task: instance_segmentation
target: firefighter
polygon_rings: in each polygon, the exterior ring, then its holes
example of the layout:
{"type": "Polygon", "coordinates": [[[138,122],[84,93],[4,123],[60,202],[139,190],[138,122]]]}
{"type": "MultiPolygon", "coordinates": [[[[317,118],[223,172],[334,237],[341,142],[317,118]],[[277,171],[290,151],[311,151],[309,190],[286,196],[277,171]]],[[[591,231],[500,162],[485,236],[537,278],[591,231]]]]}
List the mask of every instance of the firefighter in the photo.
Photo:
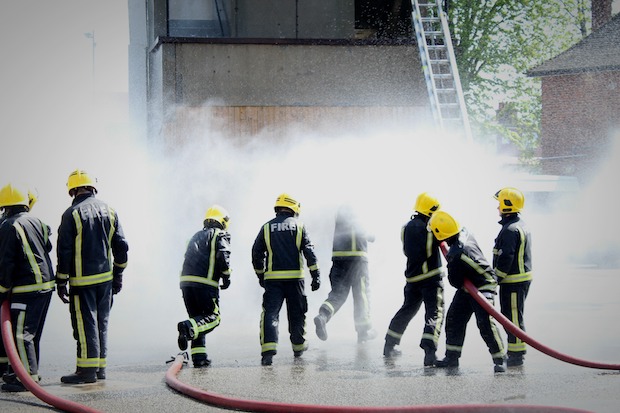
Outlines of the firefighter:
{"type": "Polygon", "coordinates": [[[441,210],[434,213],[429,220],[428,228],[439,241],[445,241],[449,248],[446,258],[447,262],[448,279],[451,285],[457,288],[447,313],[445,330],[446,336],[446,357],[442,360],[436,360],[436,367],[458,367],[466,332],[467,324],[474,313],[480,334],[487,346],[493,360],[495,372],[504,372],[504,346],[498,330],[492,318],[486,311],[464,288],[464,280],[469,279],[493,306],[497,285],[496,275],[484,256],[473,234],[463,227],[447,212],[441,210]]]}
{"type": "Polygon", "coordinates": [[[194,234],[188,244],[185,254],[180,280],[180,286],[189,319],[178,323],[178,345],[181,350],[186,350],[188,346],[187,342],[191,339],[191,355],[193,366],[197,368],[210,366],[211,361],[208,357],[205,345],[206,334],[210,333],[220,324],[219,295],[219,289],[227,289],[230,285],[230,235],[227,231],[230,219],[227,211],[219,205],[213,205],[206,212],[202,229],[194,234]]]}
{"type": "Polygon", "coordinates": [[[286,301],[289,331],[294,357],[300,357],[308,347],[305,337],[305,320],[308,307],[305,292],[304,273],[302,256],[304,257],[312,278],[311,287],[313,292],[320,288],[320,273],[316,255],[306,227],[298,218],[301,204],[285,192],[277,197],[274,208],[276,217],[261,226],[252,248],[252,263],[260,285],[264,290],[260,325],[261,365],[271,365],[273,357],[277,352],[279,315],[282,305],[286,301]]]}
{"type": "Polygon", "coordinates": [[[401,339],[409,323],[417,313],[423,302],[425,309],[425,319],[420,346],[425,351],[424,366],[433,366],[436,360],[437,345],[443,322],[444,314],[444,293],[442,264],[439,247],[439,242],[427,229],[428,222],[433,213],[441,207],[439,201],[431,194],[425,192],[418,195],[414,208],[414,214],[406,225],[402,228],[401,237],[404,253],[407,258],[405,273],[406,283],[404,289],[404,302],[391,321],[385,337],[384,357],[390,357],[399,356],[402,352],[394,347],[400,344],[401,339]]]}
{"type": "Polygon", "coordinates": [[[370,316],[370,307],[368,261],[368,242],[374,242],[374,236],[364,230],[350,205],[343,205],[338,209],[335,224],[332,253],[332,265],[329,276],[331,286],[331,290],[319,309],[319,313],[314,319],[317,336],[323,341],[327,340],[327,333],[326,324],[341,307],[347,298],[352,290],[354,310],[354,320],[358,344],[376,338],[376,332],[372,327],[370,316]]]}
{"type": "MultiPolygon", "coordinates": [[[[40,341],[53,291],[55,276],[49,253],[53,250],[50,238],[51,231],[49,226],[33,216],[29,211],[36,201],[34,195],[8,183],[0,192],[0,206],[3,210],[0,226],[0,305],[5,300],[10,300],[10,310],[15,342],[22,364],[35,382],[39,381],[39,371],[40,341]]],[[[2,390],[16,392],[27,390],[8,366],[8,360],[4,346],[0,350],[0,361],[4,372],[2,390]]]]}
{"type": "MultiPolygon", "coordinates": [[[[520,215],[524,205],[524,194],[516,188],[507,187],[498,191],[494,197],[499,202],[498,209],[501,218],[499,223],[502,227],[495,241],[493,252],[493,266],[499,281],[499,292],[500,306],[502,314],[525,332],[524,319],[524,306],[532,279],[531,242],[531,235],[520,215]]],[[[507,336],[507,366],[522,366],[526,349],[526,344],[509,331],[505,329],[507,336]]]]}
{"type": "Polygon", "coordinates": [[[73,335],[77,343],[76,372],[61,377],[61,382],[71,384],[92,383],[106,378],[106,368],[108,325],[112,296],[119,293],[122,288],[123,272],[127,264],[128,245],[121,226],[117,212],[104,202],[96,198],[97,190],[95,186],[96,180],[85,171],[77,169],[68,176],[67,186],[69,195],[73,198],[72,205],[63,213],[58,231],[57,248],[57,292],[61,300],[69,305],[73,335]]]}
{"type": "MultiPolygon", "coordinates": [[[[0,336],[0,377],[4,376],[4,375],[9,373],[9,362],[5,347],[0,336]]],[[[36,195],[32,192],[28,190],[28,199],[29,213],[32,209],[37,200],[36,195]]],[[[6,216],[6,209],[3,209],[0,215],[0,225],[5,220],[6,216]]],[[[0,304],[2,302],[0,299],[0,304]]]]}

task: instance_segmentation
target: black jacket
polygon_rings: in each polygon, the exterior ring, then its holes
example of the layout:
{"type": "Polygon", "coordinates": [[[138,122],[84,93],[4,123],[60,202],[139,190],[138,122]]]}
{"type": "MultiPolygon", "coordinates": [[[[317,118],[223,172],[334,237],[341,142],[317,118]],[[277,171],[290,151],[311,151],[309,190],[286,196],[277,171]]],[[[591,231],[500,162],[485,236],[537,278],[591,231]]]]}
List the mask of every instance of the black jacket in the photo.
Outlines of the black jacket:
{"type": "Polygon", "coordinates": [[[195,233],[189,242],[186,251],[180,279],[180,287],[212,287],[219,288],[219,279],[229,277],[231,273],[230,262],[230,234],[227,232],[208,223],[203,229],[195,233]]]}
{"type": "Polygon", "coordinates": [[[304,279],[302,253],[305,258],[309,271],[318,270],[318,264],[313,245],[303,224],[292,213],[278,212],[274,218],[263,225],[256,238],[252,248],[252,261],[254,269],[257,275],[264,275],[264,280],[304,279]]]}
{"type": "Polygon", "coordinates": [[[447,256],[447,261],[448,279],[451,285],[457,288],[462,288],[464,283],[464,279],[468,279],[482,292],[495,292],[497,285],[496,275],[484,256],[478,244],[473,235],[463,228],[458,235],[458,239],[450,246],[447,256]]]}
{"type": "Polygon", "coordinates": [[[367,261],[368,242],[374,242],[374,236],[365,231],[351,211],[345,208],[341,208],[338,213],[336,218],[334,232],[332,254],[332,260],[336,260],[351,259],[367,261]]]}
{"type": "Polygon", "coordinates": [[[16,294],[38,293],[51,290],[54,286],[54,273],[49,253],[52,249],[52,245],[49,239],[51,232],[48,226],[28,212],[20,211],[14,214],[9,213],[3,216],[0,226],[0,295],[5,296],[9,292],[16,294]]]}
{"type": "Polygon", "coordinates": [[[407,259],[405,274],[408,283],[417,283],[424,282],[430,279],[438,280],[442,278],[442,265],[439,247],[439,242],[427,228],[429,217],[422,214],[415,214],[407,224],[402,227],[401,234],[401,238],[403,246],[403,251],[407,259]]]}
{"type": "Polygon", "coordinates": [[[532,280],[531,241],[531,235],[524,222],[518,214],[505,214],[499,222],[503,226],[495,240],[495,245],[493,249],[493,266],[500,283],[516,283],[532,280]]]}
{"type": "Polygon", "coordinates": [[[98,199],[92,194],[84,194],[76,197],[69,208],[63,213],[58,233],[57,250],[57,284],[65,283],[67,279],[72,287],[81,287],[103,283],[113,279],[113,267],[116,272],[121,272],[127,265],[128,244],[125,238],[116,212],[104,202],[98,199]]]}

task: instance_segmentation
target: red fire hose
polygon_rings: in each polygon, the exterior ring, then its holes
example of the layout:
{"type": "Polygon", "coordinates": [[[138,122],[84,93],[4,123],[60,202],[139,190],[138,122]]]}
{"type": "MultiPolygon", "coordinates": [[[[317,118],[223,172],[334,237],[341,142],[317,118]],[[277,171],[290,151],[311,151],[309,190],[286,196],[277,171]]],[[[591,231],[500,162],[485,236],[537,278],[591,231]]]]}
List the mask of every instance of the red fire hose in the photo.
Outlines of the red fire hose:
{"type": "Polygon", "coordinates": [[[444,413],[454,412],[475,413],[493,412],[500,413],[517,413],[522,412],[526,413],[561,412],[584,413],[588,411],[578,409],[552,406],[518,405],[494,405],[474,404],[452,405],[441,405],[389,406],[347,406],[294,404],[286,403],[242,399],[220,395],[188,385],[180,381],[177,376],[184,363],[185,356],[178,354],[165,376],[167,385],[181,393],[208,404],[228,409],[256,412],[281,413],[285,412],[308,413],[353,413],[374,412],[389,413],[387,412],[444,413]]]}
{"type": "Polygon", "coordinates": [[[2,337],[9,360],[12,368],[24,386],[38,398],[48,404],[67,412],[75,412],[96,413],[100,411],[53,395],[42,389],[31,377],[29,373],[25,369],[18,355],[15,343],[13,337],[10,313],[10,304],[8,300],[5,300],[0,309],[1,329],[2,337]]]}
{"type": "MultiPolygon", "coordinates": [[[[464,285],[467,291],[483,308],[509,331],[520,339],[543,353],[562,361],[580,366],[599,369],[620,370],[620,364],[612,364],[589,361],[573,357],[554,350],[549,347],[544,345],[528,335],[492,306],[488,301],[478,290],[470,280],[464,279],[464,285]]],[[[441,245],[442,252],[446,257],[448,249],[444,241],[441,245]]]]}

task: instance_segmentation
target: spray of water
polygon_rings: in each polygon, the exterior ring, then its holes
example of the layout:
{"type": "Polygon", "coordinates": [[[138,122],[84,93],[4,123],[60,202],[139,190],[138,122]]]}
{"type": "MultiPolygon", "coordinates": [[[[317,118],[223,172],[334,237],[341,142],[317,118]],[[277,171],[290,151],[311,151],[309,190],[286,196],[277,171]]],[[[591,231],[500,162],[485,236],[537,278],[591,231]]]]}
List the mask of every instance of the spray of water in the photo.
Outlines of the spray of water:
{"type": "MultiPolygon", "coordinates": [[[[176,323],[186,316],[177,282],[187,240],[201,227],[206,209],[216,202],[231,212],[232,259],[232,287],[221,294],[223,325],[212,334],[223,344],[227,334],[248,333],[255,341],[243,344],[254,347],[259,354],[258,329],[262,294],[250,261],[251,247],[261,225],[272,217],[276,195],[287,191],[301,201],[303,220],[315,244],[324,283],[319,292],[308,292],[310,319],[329,292],[328,278],[335,211],[342,202],[349,202],[377,239],[370,247],[371,300],[375,327],[381,336],[401,303],[405,260],[400,240],[400,227],[409,219],[416,196],[426,190],[436,195],[446,209],[475,234],[489,260],[499,226],[494,193],[505,185],[516,185],[517,179],[490,150],[428,128],[377,127],[353,134],[342,133],[335,137],[296,128],[286,141],[274,142],[266,134],[255,136],[242,144],[228,140],[213,130],[201,129],[171,150],[135,138],[125,123],[114,124],[94,111],[71,117],[72,127],[68,135],[51,134],[49,139],[38,137],[33,151],[32,141],[12,143],[15,153],[29,153],[26,159],[2,151],[2,180],[20,179],[38,190],[39,200],[33,211],[57,232],[61,214],[70,203],[65,184],[70,170],[84,168],[98,178],[99,196],[117,210],[131,247],[123,291],[115,299],[110,328],[110,357],[161,360],[175,351],[176,323]]],[[[569,209],[555,214],[550,205],[526,204],[525,216],[534,235],[536,272],[567,263],[566,257],[576,249],[565,240],[577,237],[599,242],[578,247],[582,250],[613,244],[618,224],[606,215],[593,211],[589,200],[597,198],[597,205],[613,205],[615,195],[603,184],[609,176],[617,176],[617,146],[593,187],[581,192],[569,209]],[[564,245],[566,254],[556,253],[564,245]]],[[[42,351],[44,359],[62,360],[70,366],[75,353],[67,308],[55,298],[49,313],[42,351]]],[[[347,303],[329,325],[334,333],[354,336],[351,303],[347,303]]],[[[414,321],[409,329],[415,342],[420,329],[414,321]]],[[[286,341],[284,316],[280,332],[286,341]]],[[[448,301],[452,288],[446,287],[448,301]]]]}

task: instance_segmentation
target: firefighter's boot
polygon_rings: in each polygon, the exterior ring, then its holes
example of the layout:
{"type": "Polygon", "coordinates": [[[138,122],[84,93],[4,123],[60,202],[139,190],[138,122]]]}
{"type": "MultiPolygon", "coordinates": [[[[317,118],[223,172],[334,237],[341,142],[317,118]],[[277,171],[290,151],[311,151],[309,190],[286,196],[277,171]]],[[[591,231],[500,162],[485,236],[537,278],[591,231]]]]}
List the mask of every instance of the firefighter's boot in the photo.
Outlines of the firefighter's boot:
{"type": "Polygon", "coordinates": [[[507,362],[507,366],[510,367],[522,366],[524,362],[524,358],[522,353],[509,353],[508,355],[507,362]]]}
{"type": "Polygon", "coordinates": [[[401,350],[395,348],[396,343],[386,340],[385,345],[384,343],[383,356],[386,358],[392,358],[397,357],[402,355],[402,354],[401,350]]]}
{"type": "Polygon", "coordinates": [[[76,384],[93,383],[97,382],[97,378],[96,374],[97,368],[87,367],[89,368],[78,368],[75,373],[61,377],[61,382],[67,384],[76,384]]]}
{"type": "Polygon", "coordinates": [[[328,336],[326,328],[327,318],[324,314],[319,314],[314,318],[314,322],[316,327],[316,333],[319,339],[323,341],[326,341],[328,336]]]}
{"type": "Polygon", "coordinates": [[[261,361],[261,365],[264,366],[271,366],[273,361],[273,356],[277,353],[274,351],[267,351],[269,352],[262,353],[261,361]]]}
{"type": "Polygon", "coordinates": [[[459,365],[459,358],[455,355],[449,354],[451,355],[447,355],[444,359],[440,360],[436,360],[435,365],[436,367],[443,368],[458,367],[459,365]]]}
{"type": "Polygon", "coordinates": [[[369,341],[377,337],[377,332],[373,329],[369,329],[367,330],[358,332],[358,336],[357,341],[359,343],[363,343],[367,341],[369,341]]]}
{"type": "Polygon", "coordinates": [[[505,368],[504,363],[505,359],[502,357],[496,357],[498,358],[493,358],[494,366],[494,372],[498,373],[507,371],[506,370],[506,366],[505,368]]]}
{"type": "Polygon", "coordinates": [[[297,358],[301,357],[305,351],[307,351],[309,347],[309,345],[306,341],[301,348],[297,350],[294,350],[294,357],[297,358]]]}
{"type": "Polygon", "coordinates": [[[178,341],[177,339],[179,349],[183,351],[187,350],[188,346],[188,341],[193,338],[192,329],[193,331],[191,324],[187,321],[183,321],[178,323],[177,327],[178,331],[178,341]]]}
{"type": "Polygon", "coordinates": [[[106,368],[104,367],[99,367],[96,372],[96,376],[98,380],[105,380],[106,378],[106,368]]]}
{"type": "Polygon", "coordinates": [[[434,349],[426,348],[424,348],[425,353],[424,362],[424,366],[426,367],[435,366],[435,364],[437,360],[436,354],[434,349]]]}
{"type": "Polygon", "coordinates": [[[196,368],[201,368],[210,366],[211,362],[211,361],[206,354],[202,354],[198,357],[193,358],[193,367],[196,368]]]}
{"type": "Polygon", "coordinates": [[[28,390],[21,381],[17,380],[16,380],[12,383],[3,383],[1,387],[2,390],[8,392],[24,392],[28,391],[28,390]]]}

